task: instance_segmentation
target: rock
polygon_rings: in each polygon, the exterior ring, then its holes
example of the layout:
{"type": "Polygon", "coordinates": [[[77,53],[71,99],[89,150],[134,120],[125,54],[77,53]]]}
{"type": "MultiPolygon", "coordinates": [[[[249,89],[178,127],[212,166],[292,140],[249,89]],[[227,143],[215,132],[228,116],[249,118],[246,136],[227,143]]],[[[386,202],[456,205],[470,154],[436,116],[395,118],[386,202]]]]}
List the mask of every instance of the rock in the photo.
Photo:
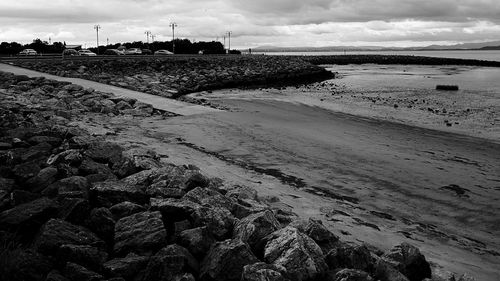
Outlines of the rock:
{"type": "Polygon", "coordinates": [[[314,218],[310,218],[307,220],[298,220],[291,223],[290,226],[296,227],[300,231],[304,233],[314,240],[325,252],[331,249],[336,245],[339,240],[339,237],[335,235],[331,232],[323,225],[322,221],[314,218]]]}
{"type": "Polygon", "coordinates": [[[333,249],[328,253],[326,257],[326,261],[328,265],[331,269],[345,268],[352,269],[356,269],[364,271],[371,271],[373,268],[373,262],[372,257],[367,247],[365,246],[361,246],[339,245],[333,249]]]}
{"type": "Polygon", "coordinates": [[[419,249],[414,246],[407,243],[403,243],[397,246],[396,246],[387,254],[383,256],[383,258],[390,261],[395,263],[398,270],[402,273],[411,281],[420,281],[426,278],[431,278],[431,269],[429,263],[426,261],[425,256],[420,253],[419,249]]]}
{"type": "Polygon", "coordinates": [[[56,177],[58,173],[57,169],[53,167],[47,167],[43,169],[37,174],[37,175],[32,178],[29,179],[26,183],[26,185],[30,191],[35,192],[40,192],[56,180],[56,177]]]}
{"type": "Polygon", "coordinates": [[[13,190],[10,195],[11,203],[13,206],[28,203],[40,198],[40,195],[23,190],[13,190]]]}
{"type": "Polygon", "coordinates": [[[120,219],[115,226],[115,239],[114,252],[119,255],[123,255],[130,252],[134,252],[138,254],[149,254],[166,244],[167,234],[163,224],[162,217],[160,212],[142,212],[120,219]]]}
{"type": "Polygon", "coordinates": [[[85,158],[81,163],[78,169],[79,169],[79,173],[84,176],[95,174],[100,174],[105,175],[107,179],[116,179],[116,177],[108,166],[107,164],[98,163],[89,158],[85,158]]]}
{"type": "Polygon", "coordinates": [[[98,248],[86,245],[78,245],[66,244],[61,246],[57,254],[58,261],[71,262],[84,266],[88,268],[96,271],[100,271],[103,263],[107,260],[108,254],[104,251],[98,248]]]}
{"type": "Polygon", "coordinates": [[[57,165],[63,163],[72,165],[76,165],[80,164],[82,160],[82,156],[79,149],[70,149],[59,153],[55,155],[51,155],[47,161],[48,166],[49,165],[57,165]]]}
{"type": "Polygon", "coordinates": [[[205,280],[236,281],[240,280],[242,275],[244,266],[258,262],[258,259],[253,254],[247,244],[239,240],[235,239],[236,240],[227,240],[215,243],[203,260],[200,275],[200,280],[205,280]]]}
{"type": "Polygon", "coordinates": [[[112,213],[115,220],[118,220],[124,217],[126,217],[139,212],[145,211],[145,208],[142,206],[131,202],[125,201],[112,206],[110,209],[111,213],[112,213]]]}
{"type": "Polygon", "coordinates": [[[243,275],[242,273],[241,281],[286,281],[286,280],[281,273],[285,268],[280,268],[275,265],[263,263],[264,262],[259,262],[254,264],[244,266],[243,275]]]}
{"type": "Polygon", "coordinates": [[[264,258],[266,262],[275,264],[286,269],[288,273],[288,278],[294,281],[298,281],[312,279],[321,277],[327,271],[327,266],[323,258],[323,253],[320,247],[309,237],[293,227],[287,227],[273,233],[266,238],[267,242],[264,251],[264,258]]]}
{"type": "Polygon", "coordinates": [[[198,227],[202,226],[206,226],[211,233],[218,239],[222,239],[226,238],[231,235],[235,221],[235,219],[231,213],[227,209],[223,208],[214,208],[202,206],[200,208],[196,208],[191,215],[194,225],[198,227]]]}
{"type": "Polygon", "coordinates": [[[2,254],[0,262],[0,277],[4,280],[26,280],[41,281],[45,280],[45,277],[52,268],[53,266],[52,262],[46,257],[35,252],[28,250],[15,249],[10,251],[6,250],[1,253],[2,254]]]}
{"type": "Polygon", "coordinates": [[[144,187],[126,183],[121,181],[107,181],[105,182],[97,182],[92,185],[91,192],[101,206],[110,207],[116,204],[128,201],[133,202],[139,204],[144,204],[148,202],[148,197],[144,191],[144,187]]]}
{"type": "Polygon", "coordinates": [[[92,142],[89,146],[85,152],[85,156],[91,157],[94,161],[101,163],[110,164],[111,166],[121,160],[122,155],[122,148],[118,145],[114,143],[106,142],[92,142]]]}
{"type": "Polygon", "coordinates": [[[182,200],[171,198],[166,198],[162,199],[158,198],[150,198],[150,209],[154,211],[160,211],[164,217],[168,220],[180,221],[187,219],[192,219],[191,215],[193,214],[195,210],[202,207],[198,204],[190,201],[182,200]]]}
{"type": "Polygon", "coordinates": [[[197,260],[190,254],[188,250],[178,245],[173,244],[164,248],[159,251],[150,259],[144,275],[143,281],[170,280],[174,280],[174,276],[178,275],[184,272],[188,272],[197,273],[199,270],[199,265],[197,260]]]}
{"type": "Polygon", "coordinates": [[[52,219],[43,225],[34,243],[35,247],[38,251],[50,255],[56,254],[61,245],[68,244],[93,246],[102,249],[105,245],[103,241],[101,240],[94,234],[84,227],[73,225],[67,222],[57,219],[52,219]]]}
{"type": "Polygon", "coordinates": [[[114,235],[115,222],[112,214],[109,209],[103,207],[97,208],[91,211],[89,220],[88,224],[90,229],[102,239],[108,243],[110,243],[113,241],[114,235]]]}
{"type": "Polygon", "coordinates": [[[199,227],[182,231],[179,235],[179,243],[188,249],[193,255],[199,259],[202,259],[206,254],[212,245],[216,240],[215,239],[207,228],[208,227],[199,227]]]}
{"type": "Polygon", "coordinates": [[[238,186],[238,187],[229,191],[224,195],[231,198],[246,200],[245,199],[251,200],[258,201],[258,194],[256,190],[252,188],[244,186],[242,187],[238,186]]]}
{"type": "Polygon", "coordinates": [[[374,279],[369,276],[369,274],[363,271],[351,269],[343,269],[335,274],[335,281],[371,281],[374,279]]]}
{"type": "Polygon", "coordinates": [[[59,146],[62,141],[62,139],[58,137],[48,136],[32,136],[34,137],[30,137],[27,141],[31,144],[34,145],[42,143],[47,143],[54,147],[59,146]]]}
{"type": "Polygon", "coordinates": [[[153,151],[148,149],[142,148],[134,148],[123,152],[122,157],[120,161],[113,169],[116,175],[120,177],[124,177],[143,170],[156,169],[162,166],[159,160],[159,156],[153,151]]]}
{"type": "Polygon", "coordinates": [[[393,265],[386,261],[382,259],[378,259],[376,263],[375,264],[374,275],[373,275],[376,279],[380,280],[395,281],[409,281],[409,279],[395,268],[393,265]]]}
{"type": "Polygon", "coordinates": [[[225,196],[214,190],[209,189],[207,188],[197,187],[187,192],[183,199],[192,201],[201,205],[207,205],[213,207],[223,208],[231,212],[233,209],[233,202],[225,196]]]}
{"type": "Polygon", "coordinates": [[[51,271],[50,271],[45,280],[46,281],[71,281],[65,277],[57,270],[53,270],[51,271]]]}
{"type": "Polygon", "coordinates": [[[128,176],[122,180],[124,182],[133,185],[149,186],[152,182],[154,177],[157,176],[157,173],[159,169],[153,169],[149,170],[146,170],[134,173],[134,174],[128,176]]]}
{"type": "Polygon", "coordinates": [[[60,200],[61,205],[58,216],[61,219],[76,225],[82,225],[88,218],[90,214],[90,205],[87,199],[80,198],[64,198],[60,200]]]}
{"type": "Polygon", "coordinates": [[[253,251],[258,257],[263,255],[264,242],[262,244],[263,238],[277,230],[281,228],[281,226],[274,216],[272,212],[268,210],[263,212],[251,215],[247,217],[236,223],[234,231],[234,238],[237,238],[249,244],[253,251]]]}
{"type": "Polygon", "coordinates": [[[16,165],[13,170],[14,175],[19,181],[24,182],[30,178],[36,176],[41,170],[39,165],[33,162],[26,162],[28,163],[24,163],[16,165]]]}
{"type": "Polygon", "coordinates": [[[6,229],[17,230],[21,233],[26,234],[30,234],[37,231],[39,227],[49,219],[56,216],[58,211],[58,206],[56,202],[43,196],[42,198],[35,200],[31,202],[19,205],[13,208],[0,213],[0,229],[6,229]]]}
{"type": "Polygon", "coordinates": [[[99,281],[104,280],[104,277],[99,274],[88,269],[80,265],[74,263],[68,262],[65,267],[63,271],[64,272],[64,276],[71,280],[72,281],[99,281]]]}
{"type": "Polygon", "coordinates": [[[89,193],[91,186],[89,182],[85,177],[77,176],[67,177],[56,182],[48,187],[51,189],[57,190],[58,198],[78,198],[89,199],[89,193]]]}
{"type": "Polygon", "coordinates": [[[103,264],[104,271],[111,276],[118,277],[122,277],[127,280],[131,280],[141,271],[146,268],[150,257],[139,256],[134,254],[130,254],[123,258],[116,258],[108,261],[103,264]]]}

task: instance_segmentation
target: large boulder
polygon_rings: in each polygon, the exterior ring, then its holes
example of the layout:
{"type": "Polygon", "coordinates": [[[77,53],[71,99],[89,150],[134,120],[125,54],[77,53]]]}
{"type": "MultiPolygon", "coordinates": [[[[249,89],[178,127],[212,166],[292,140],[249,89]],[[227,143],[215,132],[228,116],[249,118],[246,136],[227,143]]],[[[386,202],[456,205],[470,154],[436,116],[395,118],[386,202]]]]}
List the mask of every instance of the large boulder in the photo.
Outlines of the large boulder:
{"type": "Polygon", "coordinates": [[[199,272],[199,263],[191,254],[188,250],[178,245],[174,244],[164,248],[159,251],[150,259],[144,275],[143,281],[170,280],[175,280],[175,277],[181,275],[185,272],[190,272],[196,274],[199,272]]]}
{"type": "Polygon", "coordinates": [[[60,210],[59,208],[58,218],[69,222],[73,224],[79,225],[83,225],[88,218],[90,213],[90,205],[88,200],[81,198],[63,198],[59,200],[60,204],[60,210]]]}
{"type": "Polygon", "coordinates": [[[233,203],[231,200],[217,191],[209,188],[196,187],[188,192],[184,195],[183,199],[191,201],[197,203],[201,205],[208,205],[213,207],[224,208],[231,212],[234,208],[233,203]]]}
{"type": "Polygon", "coordinates": [[[238,239],[232,240],[229,239],[224,241],[215,243],[203,260],[200,275],[201,280],[240,281],[244,266],[258,262],[258,259],[253,254],[247,244],[238,239]]]}
{"type": "Polygon", "coordinates": [[[35,176],[31,178],[25,184],[31,192],[40,192],[56,180],[56,177],[59,171],[55,168],[50,166],[40,170],[40,172],[35,176]]]}
{"type": "Polygon", "coordinates": [[[61,246],[57,254],[58,261],[71,262],[84,266],[88,268],[96,271],[100,271],[103,263],[107,260],[108,256],[106,252],[101,249],[94,247],[86,245],[80,245],[66,244],[61,246]]]}
{"type": "Polygon", "coordinates": [[[330,231],[323,225],[322,221],[314,218],[310,218],[307,220],[298,220],[291,223],[290,226],[296,227],[300,231],[304,233],[314,240],[322,249],[323,251],[327,251],[331,249],[336,246],[337,242],[339,241],[339,237],[334,234],[330,231]]]}
{"type": "Polygon", "coordinates": [[[420,253],[419,249],[412,245],[407,243],[403,243],[396,246],[388,253],[383,256],[383,258],[390,262],[394,264],[398,270],[402,273],[411,281],[420,281],[426,278],[431,278],[431,271],[430,264],[426,261],[425,256],[420,253]]]}
{"type": "Polygon", "coordinates": [[[77,176],[70,176],[72,177],[65,178],[55,182],[49,186],[44,190],[44,193],[50,195],[56,195],[60,198],[80,198],[89,199],[89,191],[91,186],[89,182],[85,177],[77,176]]]}
{"type": "Polygon", "coordinates": [[[335,281],[373,281],[373,278],[367,273],[363,271],[351,269],[345,269],[338,271],[335,275],[335,281]]]}
{"type": "Polygon", "coordinates": [[[261,256],[263,253],[264,244],[263,242],[263,238],[277,230],[281,228],[280,224],[276,219],[271,211],[268,210],[260,213],[250,215],[236,223],[234,231],[234,237],[239,239],[249,244],[253,251],[257,256],[261,256]]]}
{"type": "Polygon", "coordinates": [[[43,225],[34,243],[39,252],[51,255],[56,254],[60,247],[65,244],[82,245],[94,246],[101,249],[105,247],[105,243],[94,234],[84,227],[74,225],[65,221],[58,219],[52,219],[43,225]]]}
{"type": "Polygon", "coordinates": [[[0,279],[7,281],[8,280],[21,280],[44,281],[47,274],[53,267],[52,262],[47,257],[35,252],[28,250],[27,251],[19,249],[7,250],[2,249],[0,261],[0,279]]]}
{"type": "Polygon", "coordinates": [[[241,279],[241,281],[285,281],[288,279],[285,279],[281,272],[284,271],[284,268],[280,268],[277,266],[272,264],[268,264],[261,262],[249,265],[245,265],[241,279]]]}
{"type": "Polygon", "coordinates": [[[190,229],[180,232],[178,240],[180,244],[187,248],[193,255],[199,259],[202,259],[208,252],[210,248],[216,241],[212,234],[206,227],[200,227],[196,228],[190,229]]]}
{"type": "Polygon", "coordinates": [[[103,264],[104,272],[109,275],[115,277],[121,277],[127,280],[131,280],[143,270],[145,269],[149,261],[149,257],[141,256],[132,253],[123,258],[116,258],[108,261],[103,264]]]}
{"type": "Polygon", "coordinates": [[[0,229],[16,229],[23,233],[36,231],[37,229],[49,219],[56,216],[58,211],[58,203],[45,197],[40,198],[31,202],[19,205],[13,208],[0,213],[0,229]]]}
{"type": "Polygon", "coordinates": [[[233,228],[235,220],[233,216],[228,210],[224,208],[220,208],[216,207],[214,208],[206,206],[202,206],[202,207],[195,209],[191,216],[193,220],[195,226],[199,227],[202,226],[206,226],[209,230],[216,238],[221,239],[226,238],[231,235],[233,228]]]}
{"type": "Polygon", "coordinates": [[[107,181],[103,182],[98,182],[94,183],[91,190],[92,196],[100,205],[106,207],[110,207],[116,204],[127,201],[132,202],[139,204],[144,204],[148,202],[148,197],[144,191],[144,187],[136,185],[129,184],[121,181],[107,181]]]}
{"type": "Polygon", "coordinates": [[[112,206],[109,210],[110,210],[116,220],[118,220],[124,217],[126,217],[139,212],[145,211],[145,208],[142,206],[131,202],[125,201],[112,206]]]}
{"type": "Polygon", "coordinates": [[[64,272],[64,276],[73,281],[99,281],[104,280],[103,276],[80,265],[74,263],[68,262],[65,267],[63,271],[64,272]]]}
{"type": "Polygon", "coordinates": [[[376,262],[374,267],[374,274],[373,276],[379,280],[396,281],[409,281],[409,279],[395,268],[394,265],[387,261],[383,259],[379,258],[376,262]]]}
{"type": "Polygon", "coordinates": [[[138,254],[150,254],[162,247],[166,244],[167,234],[163,224],[161,212],[142,212],[120,219],[115,226],[115,239],[114,252],[119,255],[124,255],[130,252],[134,252],[138,254]]]}
{"type": "Polygon", "coordinates": [[[142,148],[133,148],[123,152],[121,160],[112,167],[116,175],[121,178],[125,177],[143,170],[147,170],[161,167],[161,163],[159,160],[159,156],[153,151],[148,149],[142,148]]]}
{"type": "Polygon", "coordinates": [[[96,208],[91,211],[89,220],[88,224],[90,229],[95,233],[102,239],[108,243],[112,243],[114,236],[115,221],[112,214],[109,209],[102,207],[100,208],[96,208]]]}
{"type": "Polygon", "coordinates": [[[91,142],[88,148],[85,152],[85,156],[92,158],[96,162],[112,165],[119,162],[122,156],[122,151],[123,151],[122,147],[117,144],[108,142],[91,142]]]}
{"type": "Polygon", "coordinates": [[[368,248],[363,245],[359,246],[343,245],[339,245],[328,252],[326,257],[326,261],[328,265],[331,269],[337,269],[342,268],[355,269],[370,272],[373,268],[374,262],[371,254],[368,248]]]}
{"type": "Polygon", "coordinates": [[[298,281],[319,278],[326,272],[327,268],[321,248],[309,237],[301,232],[297,228],[291,227],[287,227],[273,233],[266,238],[267,242],[264,251],[264,258],[266,262],[271,263],[286,269],[288,273],[287,277],[294,281],[298,281]]]}

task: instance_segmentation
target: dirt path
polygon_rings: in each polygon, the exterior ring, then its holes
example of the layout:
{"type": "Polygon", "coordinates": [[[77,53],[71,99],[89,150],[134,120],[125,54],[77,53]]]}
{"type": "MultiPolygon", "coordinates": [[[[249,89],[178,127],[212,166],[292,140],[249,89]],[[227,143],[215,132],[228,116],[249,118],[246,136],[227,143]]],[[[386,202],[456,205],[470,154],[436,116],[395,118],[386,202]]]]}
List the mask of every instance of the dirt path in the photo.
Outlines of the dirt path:
{"type": "Polygon", "coordinates": [[[69,82],[88,88],[92,88],[98,91],[115,94],[115,95],[129,98],[133,98],[145,103],[153,105],[157,109],[167,111],[181,115],[190,115],[211,112],[218,112],[219,110],[208,107],[201,106],[162,97],[140,92],[130,90],[122,88],[87,80],[76,78],[61,77],[31,70],[14,66],[8,64],[0,63],[0,71],[11,72],[20,75],[26,75],[30,77],[44,77],[55,80],[69,82]]]}

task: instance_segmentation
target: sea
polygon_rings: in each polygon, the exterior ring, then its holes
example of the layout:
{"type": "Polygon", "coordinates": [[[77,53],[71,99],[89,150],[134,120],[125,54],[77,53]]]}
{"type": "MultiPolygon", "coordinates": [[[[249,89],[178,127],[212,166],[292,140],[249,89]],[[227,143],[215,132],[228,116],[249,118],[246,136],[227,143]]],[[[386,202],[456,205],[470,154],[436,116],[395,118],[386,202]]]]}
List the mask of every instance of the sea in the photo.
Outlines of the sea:
{"type": "Polygon", "coordinates": [[[500,61],[500,50],[431,50],[427,51],[348,51],[318,52],[251,52],[254,54],[277,55],[297,55],[302,56],[335,55],[359,55],[368,54],[372,55],[376,54],[385,55],[403,55],[420,56],[437,57],[448,58],[471,59],[493,61],[500,61]]]}

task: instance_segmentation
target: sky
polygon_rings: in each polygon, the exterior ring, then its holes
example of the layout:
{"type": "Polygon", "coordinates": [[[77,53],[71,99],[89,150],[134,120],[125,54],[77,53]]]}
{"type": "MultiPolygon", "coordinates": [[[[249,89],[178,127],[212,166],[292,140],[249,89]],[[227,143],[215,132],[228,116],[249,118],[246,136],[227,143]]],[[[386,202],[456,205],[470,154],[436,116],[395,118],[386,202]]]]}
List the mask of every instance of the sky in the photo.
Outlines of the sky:
{"type": "Polygon", "coordinates": [[[147,41],[146,31],[150,31],[158,41],[172,40],[171,22],[176,22],[175,37],[188,39],[192,41],[224,41],[225,35],[227,48],[230,40],[226,32],[231,31],[231,48],[252,48],[260,46],[300,47],[345,46],[373,46],[402,47],[492,41],[500,40],[500,0],[495,0],[83,0],[0,0],[0,41],[28,43],[37,38],[46,41],[64,41],[68,44],[81,44],[87,47],[93,47],[97,44],[95,25],[100,25],[99,44],[139,41],[147,41]]]}

